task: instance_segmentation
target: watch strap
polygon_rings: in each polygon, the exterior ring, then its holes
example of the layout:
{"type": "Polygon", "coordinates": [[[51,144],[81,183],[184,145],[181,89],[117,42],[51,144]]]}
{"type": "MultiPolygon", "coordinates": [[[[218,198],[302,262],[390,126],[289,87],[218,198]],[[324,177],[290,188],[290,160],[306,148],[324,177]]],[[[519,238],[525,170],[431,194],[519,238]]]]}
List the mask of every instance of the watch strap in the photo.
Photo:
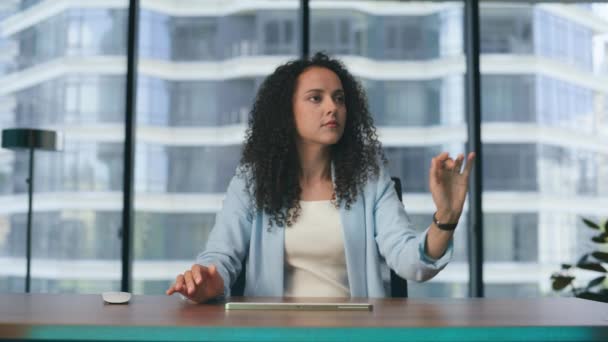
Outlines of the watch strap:
{"type": "Polygon", "coordinates": [[[438,228],[442,230],[448,231],[452,231],[455,230],[458,223],[442,223],[437,220],[436,215],[436,211],[433,215],[433,221],[438,228]]]}

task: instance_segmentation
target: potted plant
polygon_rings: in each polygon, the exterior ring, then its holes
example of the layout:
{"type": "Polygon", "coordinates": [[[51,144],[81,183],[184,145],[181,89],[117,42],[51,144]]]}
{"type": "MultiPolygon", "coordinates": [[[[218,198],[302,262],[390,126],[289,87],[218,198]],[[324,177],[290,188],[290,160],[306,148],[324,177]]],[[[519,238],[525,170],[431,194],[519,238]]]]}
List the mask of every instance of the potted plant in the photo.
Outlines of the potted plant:
{"type": "Polygon", "coordinates": [[[601,263],[608,263],[608,255],[607,251],[608,243],[608,220],[603,224],[599,224],[584,218],[582,220],[587,227],[596,231],[596,233],[591,239],[597,247],[593,252],[586,253],[580,257],[576,264],[562,264],[559,272],[554,273],[551,277],[553,290],[557,291],[561,291],[569,287],[572,293],[575,297],[604,302],[608,302],[608,289],[607,270],[601,263]],[[599,275],[588,281],[586,285],[576,286],[574,281],[576,277],[573,272],[577,269],[591,271],[595,272],[599,275]]]}

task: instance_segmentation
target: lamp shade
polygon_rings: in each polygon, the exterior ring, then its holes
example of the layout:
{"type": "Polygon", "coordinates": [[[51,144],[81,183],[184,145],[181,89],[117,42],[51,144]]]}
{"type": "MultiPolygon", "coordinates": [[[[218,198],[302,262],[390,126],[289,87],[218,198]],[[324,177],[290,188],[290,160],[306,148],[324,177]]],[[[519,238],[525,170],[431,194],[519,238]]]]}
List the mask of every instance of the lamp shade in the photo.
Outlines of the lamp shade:
{"type": "Polygon", "coordinates": [[[12,129],[6,129],[2,130],[2,147],[9,149],[27,149],[31,148],[52,151],[60,151],[63,147],[62,135],[54,131],[49,130],[22,128],[14,128],[12,129]]]}

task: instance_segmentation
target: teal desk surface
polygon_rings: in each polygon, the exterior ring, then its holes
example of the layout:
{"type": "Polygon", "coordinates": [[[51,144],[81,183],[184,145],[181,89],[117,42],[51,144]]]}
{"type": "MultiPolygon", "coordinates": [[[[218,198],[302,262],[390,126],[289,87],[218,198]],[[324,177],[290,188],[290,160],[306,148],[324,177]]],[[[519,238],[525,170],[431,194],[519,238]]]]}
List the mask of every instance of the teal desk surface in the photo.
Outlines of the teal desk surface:
{"type": "Polygon", "coordinates": [[[105,341],[109,340],[132,341],[532,341],[608,341],[608,304],[572,298],[492,299],[356,299],[233,298],[232,301],[319,302],[368,302],[374,305],[372,312],[304,311],[225,311],[223,303],[198,305],[186,302],[177,297],[135,295],[127,305],[104,304],[100,295],[6,294],[0,294],[0,340],[76,340],[105,341]]]}

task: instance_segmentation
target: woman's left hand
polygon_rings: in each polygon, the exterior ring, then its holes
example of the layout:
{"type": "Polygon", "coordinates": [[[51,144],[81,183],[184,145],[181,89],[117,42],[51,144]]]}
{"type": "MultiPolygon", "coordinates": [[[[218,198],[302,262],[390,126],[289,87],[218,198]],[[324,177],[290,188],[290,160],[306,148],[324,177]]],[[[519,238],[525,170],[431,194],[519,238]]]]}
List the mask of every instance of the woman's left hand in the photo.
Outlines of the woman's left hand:
{"type": "Polygon", "coordinates": [[[451,158],[447,152],[443,152],[432,159],[429,174],[429,185],[433,200],[437,209],[437,219],[443,222],[452,223],[457,222],[462,212],[468,187],[469,176],[474,162],[475,156],[474,152],[469,153],[466,164],[463,171],[461,172],[462,166],[464,159],[464,155],[459,154],[455,161],[451,158]]]}

